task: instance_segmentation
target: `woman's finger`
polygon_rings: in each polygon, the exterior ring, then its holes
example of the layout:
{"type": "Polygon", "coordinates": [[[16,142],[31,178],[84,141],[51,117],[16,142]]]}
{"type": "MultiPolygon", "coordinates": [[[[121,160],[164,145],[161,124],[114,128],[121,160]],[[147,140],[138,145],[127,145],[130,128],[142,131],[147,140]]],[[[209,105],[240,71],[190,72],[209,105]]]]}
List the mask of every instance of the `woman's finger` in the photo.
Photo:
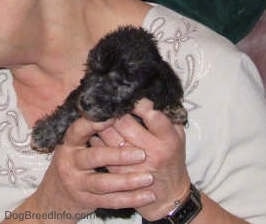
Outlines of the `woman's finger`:
{"type": "Polygon", "coordinates": [[[106,147],[102,147],[98,146],[100,147],[93,147],[80,149],[75,153],[75,157],[74,159],[76,167],[81,170],[91,170],[99,167],[114,166],[129,165],[143,162],[144,161],[146,156],[144,151],[140,149],[133,147],[126,147],[122,150],[118,148],[106,147]]]}
{"type": "Polygon", "coordinates": [[[161,138],[159,139],[167,138],[172,137],[168,135],[171,133],[175,133],[175,131],[176,131],[174,126],[165,114],[162,112],[158,110],[154,110],[152,101],[149,100],[145,98],[142,98],[136,105],[133,111],[134,114],[142,118],[143,121],[146,126],[151,133],[157,137],[161,138]]]}
{"type": "Polygon", "coordinates": [[[90,173],[83,178],[79,178],[83,183],[79,184],[84,188],[79,190],[89,192],[93,194],[107,194],[117,192],[136,190],[137,189],[150,186],[153,182],[153,176],[149,173],[129,173],[125,174],[109,173],[100,173],[94,172],[96,173],[90,173]]]}
{"type": "Polygon", "coordinates": [[[85,202],[88,201],[93,201],[94,206],[97,207],[109,209],[133,208],[136,208],[145,206],[155,201],[156,197],[152,191],[141,189],[138,190],[118,192],[100,195],[96,194],[95,195],[84,192],[81,196],[85,202]]]}
{"type": "Polygon", "coordinates": [[[113,124],[113,120],[111,119],[104,122],[92,122],[84,118],[79,118],[81,119],[76,120],[68,129],[63,140],[65,144],[67,144],[71,146],[82,146],[86,145],[87,142],[90,137],[96,133],[105,129],[109,127],[113,124]]]}
{"type": "Polygon", "coordinates": [[[125,146],[125,142],[126,143],[124,139],[119,133],[115,128],[111,127],[108,128],[98,133],[99,136],[102,140],[104,144],[109,146],[112,147],[120,147],[125,146]]]}
{"type": "Polygon", "coordinates": [[[147,140],[148,138],[150,143],[152,141],[156,142],[156,138],[142,125],[132,116],[128,114],[121,117],[122,118],[116,120],[113,126],[116,130],[123,138],[125,141],[137,147],[144,148],[148,144],[147,140]]]}
{"type": "Polygon", "coordinates": [[[105,146],[105,145],[103,141],[100,137],[96,136],[92,136],[89,140],[89,142],[90,146],[95,147],[93,146],[97,147],[101,147],[105,146]]]}

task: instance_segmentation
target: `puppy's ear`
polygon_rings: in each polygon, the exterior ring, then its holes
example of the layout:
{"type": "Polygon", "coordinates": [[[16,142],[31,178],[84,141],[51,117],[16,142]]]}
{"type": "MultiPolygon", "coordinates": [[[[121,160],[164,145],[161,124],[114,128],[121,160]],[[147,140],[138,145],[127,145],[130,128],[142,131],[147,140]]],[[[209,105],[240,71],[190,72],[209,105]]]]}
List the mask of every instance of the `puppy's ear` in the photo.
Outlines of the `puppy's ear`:
{"type": "Polygon", "coordinates": [[[160,63],[156,64],[156,69],[158,73],[158,83],[155,85],[158,90],[154,90],[157,91],[158,96],[157,96],[160,100],[156,99],[158,100],[158,109],[164,108],[166,106],[172,106],[181,105],[181,102],[184,94],[181,81],[177,75],[173,70],[168,63],[162,60],[160,63]]]}
{"type": "Polygon", "coordinates": [[[94,48],[90,51],[87,60],[87,65],[90,69],[92,72],[103,73],[108,72],[112,67],[117,60],[118,57],[117,52],[114,47],[114,46],[111,45],[106,47],[106,44],[103,44],[102,42],[98,42],[100,43],[94,48]]]}

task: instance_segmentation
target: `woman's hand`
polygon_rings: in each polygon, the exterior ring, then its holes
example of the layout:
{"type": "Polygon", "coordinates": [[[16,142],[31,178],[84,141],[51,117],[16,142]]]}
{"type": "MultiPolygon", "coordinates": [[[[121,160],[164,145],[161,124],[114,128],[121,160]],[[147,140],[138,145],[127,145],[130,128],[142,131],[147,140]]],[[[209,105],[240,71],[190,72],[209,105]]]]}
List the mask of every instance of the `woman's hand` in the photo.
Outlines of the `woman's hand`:
{"type": "Polygon", "coordinates": [[[120,165],[127,166],[140,163],[145,160],[145,156],[144,152],[136,147],[129,147],[125,150],[121,150],[113,147],[93,147],[87,148],[86,145],[89,138],[96,133],[105,129],[113,123],[109,121],[102,123],[93,123],[83,119],[78,119],[68,130],[64,139],[64,144],[60,145],[56,148],[50,165],[39,187],[29,200],[34,204],[34,209],[40,212],[48,212],[53,211],[60,212],[65,211],[72,214],[73,220],[60,220],[64,223],[67,221],[74,224],[80,217],[80,213],[87,214],[92,212],[97,208],[109,208],[142,207],[154,200],[154,195],[149,189],[143,190],[144,187],[152,184],[152,176],[145,170],[137,170],[129,174],[117,173],[98,173],[94,171],[95,168],[105,166],[116,166],[120,165]]]}
{"type": "Polygon", "coordinates": [[[105,130],[98,135],[102,138],[92,138],[92,145],[108,145],[114,147],[120,145],[121,151],[126,150],[133,146],[145,150],[146,155],[146,159],[143,163],[120,166],[109,166],[108,168],[111,173],[123,173],[127,174],[138,172],[152,173],[153,177],[153,183],[151,186],[143,187],[143,190],[148,190],[153,192],[157,199],[152,203],[142,206],[130,205],[136,208],[143,217],[149,220],[157,220],[167,215],[174,207],[174,202],[185,197],[189,191],[190,181],[186,168],[185,161],[185,134],[182,126],[174,126],[166,116],[160,111],[153,110],[153,103],[146,99],[142,99],[135,107],[134,114],[142,118],[146,128],[141,125],[130,115],[126,115],[116,121],[113,126],[105,130]]]}

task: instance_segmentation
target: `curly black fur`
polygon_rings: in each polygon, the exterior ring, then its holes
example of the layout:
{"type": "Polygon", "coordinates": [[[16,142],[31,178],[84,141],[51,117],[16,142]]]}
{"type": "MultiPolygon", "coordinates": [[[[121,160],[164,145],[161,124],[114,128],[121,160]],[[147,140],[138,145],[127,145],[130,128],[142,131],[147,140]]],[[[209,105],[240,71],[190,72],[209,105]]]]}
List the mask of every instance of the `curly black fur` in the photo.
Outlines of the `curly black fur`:
{"type": "MultiPolygon", "coordinates": [[[[52,152],[57,144],[62,144],[63,137],[67,129],[71,123],[82,116],[94,121],[103,121],[113,117],[118,117],[131,112],[136,102],[142,98],[145,97],[153,101],[155,109],[162,110],[171,118],[174,123],[185,124],[187,120],[187,115],[182,105],[183,91],[180,81],[167,62],[162,59],[158,51],[156,42],[152,34],[147,32],[143,29],[130,26],[125,26],[107,35],[90,51],[87,62],[87,68],[85,75],[77,89],[73,90],[62,105],[57,108],[53,114],[49,115],[38,121],[37,121],[32,133],[32,145],[33,149],[43,152],[52,152]]],[[[96,214],[102,217],[117,216],[129,216],[134,213],[134,209],[114,210],[97,209],[96,214]]]]}

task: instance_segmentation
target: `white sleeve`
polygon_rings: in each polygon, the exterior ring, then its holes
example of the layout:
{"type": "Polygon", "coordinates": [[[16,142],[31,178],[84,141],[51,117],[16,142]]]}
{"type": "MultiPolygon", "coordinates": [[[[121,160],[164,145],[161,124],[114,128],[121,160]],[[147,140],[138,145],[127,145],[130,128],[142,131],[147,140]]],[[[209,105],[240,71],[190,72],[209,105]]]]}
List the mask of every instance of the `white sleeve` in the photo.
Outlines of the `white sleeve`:
{"type": "Polygon", "coordinates": [[[257,70],[252,61],[227,40],[203,25],[182,16],[162,6],[156,6],[149,14],[144,24],[145,28],[154,33],[158,41],[161,54],[171,65],[181,79],[183,84],[185,93],[184,104],[189,112],[189,126],[186,130],[187,141],[186,145],[187,165],[192,182],[201,190],[231,213],[244,219],[253,224],[266,224],[266,105],[265,94],[261,80],[257,70]]]}
{"type": "Polygon", "coordinates": [[[203,192],[233,214],[244,219],[253,224],[266,224],[266,107],[265,92],[258,72],[252,61],[244,54],[233,48],[227,47],[220,42],[217,44],[213,39],[209,39],[208,47],[199,39],[202,44],[205,59],[210,65],[209,70],[204,77],[200,78],[197,89],[187,97],[186,101],[195,102],[198,108],[189,112],[191,125],[187,130],[187,163],[191,178],[203,192]]]}
{"type": "MultiPolygon", "coordinates": [[[[224,83],[224,96],[227,100],[224,105],[217,105],[217,107],[221,106],[221,112],[216,114],[209,114],[209,116],[215,116],[217,120],[217,125],[210,129],[208,138],[212,138],[216,139],[217,144],[212,144],[212,140],[209,141],[213,149],[205,145],[208,150],[214,150],[216,155],[213,155],[212,161],[206,160],[210,170],[206,170],[211,177],[204,179],[208,181],[204,185],[205,192],[226,209],[234,214],[243,218],[251,223],[258,224],[266,224],[266,107],[264,95],[264,91],[256,71],[252,64],[246,56],[241,54],[238,66],[239,71],[232,75],[232,82],[228,84],[224,83]],[[213,136],[214,133],[219,136],[213,136]]],[[[206,156],[208,156],[208,151],[205,150],[206,156]]],[[[207,140],[204,144],[208,144],[207,140]]]]}

